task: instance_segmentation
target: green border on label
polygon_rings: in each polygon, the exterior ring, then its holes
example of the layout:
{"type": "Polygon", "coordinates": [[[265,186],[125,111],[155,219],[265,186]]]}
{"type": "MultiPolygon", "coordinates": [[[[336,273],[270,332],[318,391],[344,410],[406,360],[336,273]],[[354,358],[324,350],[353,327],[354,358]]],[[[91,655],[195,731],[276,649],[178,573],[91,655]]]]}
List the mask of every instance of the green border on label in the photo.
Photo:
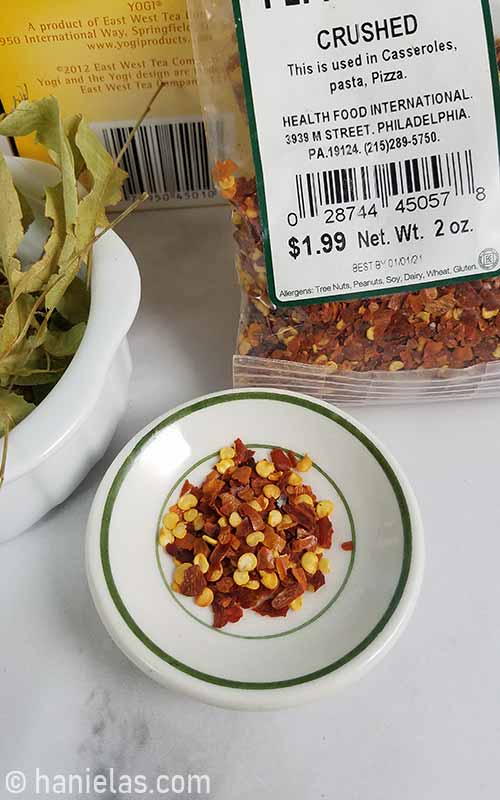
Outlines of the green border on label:
{"type": "Polygon", "coordinates": [[[249,690],[270,690],[294,686],[316,680],[330,674],[351,661],[371,644],[383,630],[397,609],[408,582],[413,550],[413,534],[410,513],[405,495],[397,476],[386,458],[372,441],[350,421],[345,419],[333,410],[317,404],[313,401],[289,395],[249,389],[236,394],[223,394],[194,402],[163,419],[137,442],[116,473],[106,498],[102,514],[100,529],[100,555],[102,572],[109,594],[118,613],[129,630],[152,654],[179,671],[204,682],[230,688],[249,690]],[[367,636],[350,651],[335,661],[313,672],[283,680],[254,682],[233,680],[206,673],[180,661],[151,640],[133,618],[121,596],[114,579],[109,548],[109,535],[114,505],[129,472],[140,453],[160,431],[196,412],[218,405],[244,400],[265,400],[298,406],[318,414],[340,426],[358,440],[374,458],[384,473],[393,490],[400,513],[403,548],[400,574],[392,596],[384,613],[367,636]]]}
{"type": "MultiPolygon", "coordinates": [[[[255,168],[257,192],[261,222],[262,237],[266,266],[268,289],[271,300],[279,307],[285,308],[373,297],[378,297],[402,293],[408,293],[427,288],[459,284],[479,280],[487,280],[500,275],[500,269],[490,272],[486,271],[462,277],[409,285],[402,287],[387,287],[370,291],[285,301],[278,299],[274,277],[266,196],[250,74],[241,9],[241,2],[263,2],[263,0],[232,0],[237,39],[239,51],[250,136],[255,168]]],[[[493,98],[497,127],[497,137],[500,162],[500,87],[494,34],[489,0],[481,0],[491,72],[493,98]]]]}

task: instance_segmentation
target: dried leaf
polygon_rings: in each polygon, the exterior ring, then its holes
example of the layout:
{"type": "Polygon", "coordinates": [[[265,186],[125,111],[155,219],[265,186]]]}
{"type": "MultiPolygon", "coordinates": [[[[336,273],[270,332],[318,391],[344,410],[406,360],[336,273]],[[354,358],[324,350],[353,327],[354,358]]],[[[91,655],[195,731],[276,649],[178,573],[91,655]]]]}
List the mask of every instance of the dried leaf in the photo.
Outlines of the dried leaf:
{"type": "Polygon", "coordinates": [[[0,260],[6,277],[12,290],[21,272],[21,265],[16,256],[17,250],[24,235],[23,221],[23,213],[19,197],[6,162],[0,151],[0,260]]]}
{"type": "Polygon", "coordinates": [[[0,356],[7,353],[14,344],[19,335],[23,329],[34,304],[34,298],[30,295],[24,295],[10,303],[4,315],[3,322],[0,328],[0,356]]]}
{"type": "Polygon", "coordinates": [[[74,355],[79,346],[85,332],[86,327],[86,323],[81,322],[67,331],[48,330],[46,334],[44,343],[46,351],[53,357],[61,358],[74,355]]]}
{"type": "Polygon", "coordinates": [[[0,121],[0,135],[17,137],[36,132],[36,140],[47,148],[52,158],[61,170],[62,176],[66,229],[68,233],[72,232],[76,222],[78,201],[74,157],[60,115],[58,102],[55,97],[49,96],[36,101],[23,101],[11,112],[0,121]]]}
{"type": "Polygon", "coordinates": [[[89,192],[81,201],[78,209],[77,242],[79,249],[86,247],[91,241],[95,232],[95,227],[99,225],[104,226],[108,222],[104,214],[106,207],[118,203],[122,197],[121,188],[127,177],[127,173],[116,166],[111,156],[104,147],[100,140],[90,128],[83,118],[76,133],[75,141],[92,179],[92,188],[89,192]]]}
{"type": "Polygon", "coordinates": [[[23,420],[34,408],[33,404],[29,403],[20,395],[0,389],[0,417],[4,420],[8,420],[11,427],[23,420]]]}
{"type": "Polygon", "coordinates": [[[85,162],[83,157],[75,142],[75,137],[82,118],[82,114],[77,114],[63,120],[64,129],[73,155],[75,176],[78,180],[85,168],[85,162]]]}
{"type": "Polygon", "coordinates": [[[74,325],[80,322],[86,322],[88,318],[90,306],[90,293],[82,280],[77,276],[69,286],[57,306],[57,311],[69,322],[74,325]]]}
{"type": "Polygon", "coordinates": [[[62,183],[54,187],[46,187],[46,193],[45,216],[54,222],[46,243],[42,257],[27,270],[23,272],[16,285],[14,299],[25,293],[31,293],[40,291],[53,273],[57,271],[59,258],[62,251],[64,240],[64,205],[62,183]]]}
{"type": "Polygon", "coordinates": [[[2,358],[0,362],[0,386],[7,387],[15,381],[15,376],[19,374],[24,370],[30,371],[33,370],[45,369],[47,365],[47,357],[41,348],[33,346],[33,337],[24,340],[10,353],[2,358]]]}
{"type": "MultiPolygon", "coordinates": [[[[105,210],[107,206],[116,204],[121,198],[121,187],[127,176],[125,172],[116,167],[112,158],[83,118],[76,131],[75,142],[83,158],[88,172],[92,180],[92,187],[86,196],[82,198],[78,206],[74,247],[76,252],[82,254],[82,261],[86,257],[94,239],[96,227],[107,225],[105,210]]],[[[50,288],[46,298],[46,306],[50,309],[57,306],[65,292],[80,270],[81,261],[73,256],[68,259],[64,257],[68,254],[62,253],[60,260],[57,279],[54,275],[49,283],[50,288]]]]}
{"type": "Polygon", "coordinates": [[[67,367],[67,362],[65,365],[58,368],[39,370],[23,370],[18,373],[12,381],[12,385],[17,386],[42,386],[56,383],[59,379],[67,367]]]}
{"type": "Polygon", "coordinates": [[[5,470],[8,446],[8,438],[10,430],[27,416],[36,407],[31,403],[29,403],[20,395],[0,388],[0,423],[4,436],[2,455],[0,463],[0,487],[3,483],[5,474],[5,470]]]}

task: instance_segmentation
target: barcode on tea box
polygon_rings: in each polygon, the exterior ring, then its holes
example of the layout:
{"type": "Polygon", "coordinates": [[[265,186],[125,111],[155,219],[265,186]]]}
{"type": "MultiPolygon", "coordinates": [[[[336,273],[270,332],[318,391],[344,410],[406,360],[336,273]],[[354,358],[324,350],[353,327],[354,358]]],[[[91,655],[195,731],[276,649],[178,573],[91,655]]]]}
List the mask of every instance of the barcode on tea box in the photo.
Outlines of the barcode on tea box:
{"type": "Polygon", "coordinates": [[[335,169],[295,175],[295,186],[299,219],[316,218],[322,208],[343,204],[380,199],[383,208],[388,208],[390,198],[423,192],[447,190],[458,196],[473,195],[476,189],[472,153],[470,149],[462,152],[453,152],[404,160],[377,165],[335,169]]]}
{"type": "MultiPolygon", "coordinates": [[[[204,125],[200,118],[170,121],[146,120],[136,132],[121,162],[121,166],[129,176],[123,187],[124,199],[128,201],[147,191],[151,201],[193,201],[214,198],[216,194],[211,175],[204,125]]],[[[92,126],[112,156],[117,156],[133,130],[134,122],[98,123],[92,126]]]]}

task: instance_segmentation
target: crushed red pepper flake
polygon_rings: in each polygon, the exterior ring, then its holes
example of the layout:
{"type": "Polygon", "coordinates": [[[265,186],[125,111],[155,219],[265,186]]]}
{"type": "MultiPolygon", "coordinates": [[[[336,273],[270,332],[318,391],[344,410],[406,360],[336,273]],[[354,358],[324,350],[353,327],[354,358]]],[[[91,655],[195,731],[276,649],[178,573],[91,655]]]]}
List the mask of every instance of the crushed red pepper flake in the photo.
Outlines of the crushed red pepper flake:
{"type": "Polygon", "coordinates": [[[192,565],[183,573],[183,579],[180,585],[180,589],[181,593],[187,596],[198,597],[207,585],[207,583],[200,569],[197,565],[192,565]]]}
{"type": "MultiPolygon", "coordinates": [[[[277,309],[268,295],[261,229],[259,219],[246,214],[246,197],[237,190],[232,201],[236,208],[233,218],[236,242],[239,250],[239,276],[241,285],[248,298],[246,317],[241,323],[238,348],[239,355],[323,366],[328,372],[347,371],[395,371],[439,368],[462,368],[500,359],[500,313],[490,317],[487,313],[500,310],[500,277],[407,293],[277,309]]],[[[245,192],[250,182],[244,180],[245,192]]]]}
{"type": "Polygon", "coordinates": [[[254,460],[255,453],[237,438],[232,447],[220,448],[220,460],[198,488],[186,480],[177,501],[163,518],[160,536],[166,536],[165,551],[175,559],[173,588],[181,594],[194,598],[199,606],[212,605],[214,626],[218,628],[241,619],[244,609],[250,609],[264,616],[279,617],[300,606],[299,598],[307,591],[317,591],[325,582],[323,571],[329,572],[329,561],[322,553],[332,545],[333,527],[330,517],[335,505],[329,500],[318,501],[311,487],[302,483],[295,469],[309,469],[312,462],[308,457],[300,461],[293,452],[277,448],[271,451],[268,459],[254,460]],[[310,497],[312,505],[303,502],[300,495],[310,497]]]}

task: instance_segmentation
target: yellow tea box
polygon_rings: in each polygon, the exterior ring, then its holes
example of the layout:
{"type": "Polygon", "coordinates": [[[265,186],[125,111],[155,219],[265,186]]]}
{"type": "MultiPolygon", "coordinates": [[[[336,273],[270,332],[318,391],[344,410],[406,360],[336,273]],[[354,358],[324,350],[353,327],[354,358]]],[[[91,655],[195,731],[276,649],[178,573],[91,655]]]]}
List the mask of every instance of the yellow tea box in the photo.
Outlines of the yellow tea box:
{"type": "MultiPolygon", "coordinates": [[[[24,99],[34,100],[48,94],[57,96],[64,116],[82,112],[113,155],[118,153],[137,119],[141,115],[159,84],[165,84],[150,113],[138,132],[122,163],[130,176],[124,187],[124,198],[128,202],[146,190],[150,196],[147,207],[194,205],[217,202],[210,171],[204,128],[201,116],[188,18],[184,0],[52,0],[42,3],[37,0],[18,0],[3,7],[0,35],[0,111],[10,111],[24,99]]],[[[31,136],[10,141],[12,152],[30,158],[42,158],[42,151],[31,136]]]]}

